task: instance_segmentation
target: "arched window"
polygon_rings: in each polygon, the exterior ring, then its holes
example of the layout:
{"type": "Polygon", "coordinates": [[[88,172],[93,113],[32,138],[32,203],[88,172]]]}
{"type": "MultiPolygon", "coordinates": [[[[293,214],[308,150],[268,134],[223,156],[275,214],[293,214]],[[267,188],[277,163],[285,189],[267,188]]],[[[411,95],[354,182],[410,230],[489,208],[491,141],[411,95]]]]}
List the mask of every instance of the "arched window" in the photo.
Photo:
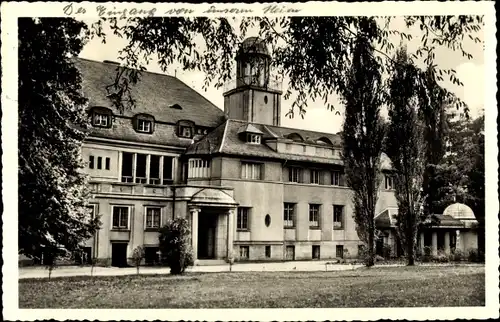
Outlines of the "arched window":
{"type": "Polygon", "coordinates": [[[294,141],[298,141],[303,142],[304,140],[302,136],[300,134],[296,133],[291,133],[286,136],[286,138],[290,139],[294,141]]]}

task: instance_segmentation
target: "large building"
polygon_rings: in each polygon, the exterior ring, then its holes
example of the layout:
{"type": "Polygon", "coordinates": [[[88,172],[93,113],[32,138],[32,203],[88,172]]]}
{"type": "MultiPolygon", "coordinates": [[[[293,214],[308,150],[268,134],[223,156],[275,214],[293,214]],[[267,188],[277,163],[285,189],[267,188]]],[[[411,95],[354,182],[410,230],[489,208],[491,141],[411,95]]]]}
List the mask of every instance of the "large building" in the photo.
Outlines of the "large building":
{"type": "MultiPolygon", "coordinates": [[[[141,80],[132,89],[132,96],[136,101],[136,108],[120,112],[114,108],[105,87],[113,82],[116,74],[117,63],[78,59],[76,63],[82,74],[84,90],[90,101],[89,113],[93,127],[83,147],[83,156],[88,162],[87,170],[91,178],[92,197],[91,206],[94,213],[102,216],[102,227],[87,244],[86,252],[106,265],[125,266],[136,246],[143,245],[146,250],[146,263],[155,263],[158,258],[158,228],[174,217],[185,217],[191,223],[193,252],[196,260],[226,260],[232,257],[237,261],[250,260],[307,260],[357,256],[361,243],[356,232],[349,189],[345,185],[341,155],[341,141],[339,135],[281,127],[281,87],[269,75],[269,52],[256,38],[249,38],[243,44],[237,58],[237,78],[224,89],[224,112],[175,77],[148,72],[143,73],[141,80]]],[[[382,180],[376,212],[383,217],[397,206],[391,186],[391,178],[389,173],[382,180]]],[[[384,158],[383,170],[390,170],[390,161],[384,158]]],[[[386,243],[392,243],[394,238],[388,233],[386,243]]]]}

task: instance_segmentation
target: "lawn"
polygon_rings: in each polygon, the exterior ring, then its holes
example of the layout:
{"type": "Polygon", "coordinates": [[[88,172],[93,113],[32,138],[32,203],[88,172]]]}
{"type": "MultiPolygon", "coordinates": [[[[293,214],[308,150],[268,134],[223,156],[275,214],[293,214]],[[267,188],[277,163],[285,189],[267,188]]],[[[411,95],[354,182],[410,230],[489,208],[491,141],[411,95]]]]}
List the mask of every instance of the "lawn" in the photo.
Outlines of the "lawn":
{"type": "Polygon", "coordinates": [[[365,268],[349,271],[315,272],[248,272],[216,273],[191,273],[183,276],[157,275],[106,277],[64,277],[48,279],[25,279],[19,281],[19,308],[293,308],[381,307],[472,306],[485,306],[485,284],[484,267],[395,267],[365,268]]]}

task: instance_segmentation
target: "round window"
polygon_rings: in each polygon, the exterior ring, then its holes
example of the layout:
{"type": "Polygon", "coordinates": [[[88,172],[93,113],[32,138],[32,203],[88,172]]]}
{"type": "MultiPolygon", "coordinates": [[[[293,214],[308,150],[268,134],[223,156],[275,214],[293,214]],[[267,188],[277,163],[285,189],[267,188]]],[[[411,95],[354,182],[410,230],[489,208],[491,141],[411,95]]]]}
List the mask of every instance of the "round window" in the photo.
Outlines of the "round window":
{"type": "Polygon", "coordinates": [[[268,103],[268,99],[267,95],[265,96],[264,97],[264,103],[267,104],[268,103]]]}
{"type": "Polygon", "coordinates": [[[269,214],[268,213],[265,217],[265,224],[268,228],[271,222],[271,218],[269,214]]]}

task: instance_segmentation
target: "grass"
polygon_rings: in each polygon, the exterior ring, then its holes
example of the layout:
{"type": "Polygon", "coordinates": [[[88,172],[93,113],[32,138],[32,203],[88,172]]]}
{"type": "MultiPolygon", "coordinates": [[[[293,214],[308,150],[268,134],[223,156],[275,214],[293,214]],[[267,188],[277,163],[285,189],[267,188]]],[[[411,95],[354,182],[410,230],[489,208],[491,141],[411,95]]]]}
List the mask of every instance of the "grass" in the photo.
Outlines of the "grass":
{"type": "Polygon", "coordinates": [[[484,267],[416,267],[365,268],[349,271],[323,272],[270,272],[192,273],[181,276],[159,275],[143,276],[95,277],[64,277],[48,279],[24,279],[19,281],[19,308],[262,308],[393,307],[485,306],[485,284],[484,267]]]}

